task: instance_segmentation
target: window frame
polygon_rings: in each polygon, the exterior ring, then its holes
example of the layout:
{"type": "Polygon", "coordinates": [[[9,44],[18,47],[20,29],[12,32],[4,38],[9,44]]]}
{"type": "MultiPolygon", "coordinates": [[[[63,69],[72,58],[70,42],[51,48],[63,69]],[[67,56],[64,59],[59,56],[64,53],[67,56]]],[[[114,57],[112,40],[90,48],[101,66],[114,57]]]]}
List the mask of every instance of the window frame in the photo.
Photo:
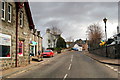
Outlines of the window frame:
{"type": "Polygon", "coordinates": [[[10,38],[10,45],[6,45],[6,46],[10,46],[10,57],[0,57],[0,59],[7,59],[12,58],[11,47],[12,47],[11,42],[12,44],[11,40],[12,42],[12,36],[7,34],[0,33],[0,35],[5,36],[10,38]]]}
{"type": "Polygon", "coordinates": [[[23,11],[20,11],[20,27],[23,27],[24,25],[24,16],[23,11]]]}
{"type": "Polygon", "coordinates": [[[4,20],[5,20],[5,16],[6,10],[5,11],[6,6],[6,2],[2,0],[2,4],[1,13],[1,19],[4,20]],[[4,4],[4,10],[3,7],[3,2],[4,4]],[[4,11],[4,15],[3,13],[4,11]],[[3,18],[3,16],[4,16],[4,17],[3,18]]]}
{"type": "Polygon", "coordinates": [[[12,16],[12,6],[9,2],[8,7],[8,22],[10,22],[11,24],[12,16]],[[10,7],[10,13],[9,10],[9,5],[10,7]],[[9,19],[10,17],[10,21],[9,19]],[[9,15],[10,15],[10,16],[9,17],[9,15]]]}
{"type": "Polygon", "coordinates": [[[18,49],[20,49],[18,51],[18,55],[21,56],[25,56],[24,55],[24,41],[20,40],[19,42],[18,49]],[[20,55],[19,51],[21,49],[19,48],[23,48],[22,49],[22,54],[20,55]],[[20,42],[22,45],[22,47],[21,47],[20,47],[20,42]]]}
{"type": "Polygon", "coordinates": [[[48,44],[52,43],[51,42],[49,38],[48,40],[48,44]]]}

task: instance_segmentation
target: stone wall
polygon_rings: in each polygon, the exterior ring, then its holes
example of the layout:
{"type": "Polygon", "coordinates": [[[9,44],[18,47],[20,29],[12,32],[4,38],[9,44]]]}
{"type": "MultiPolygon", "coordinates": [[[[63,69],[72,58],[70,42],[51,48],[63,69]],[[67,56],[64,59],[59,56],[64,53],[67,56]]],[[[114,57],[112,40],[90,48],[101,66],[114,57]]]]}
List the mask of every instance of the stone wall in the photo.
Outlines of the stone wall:
{"type": "MultiPolygon", "coordinates": [[[[2,33],[8,35],[12,36],[11,37],[11,58],[4,58],[0,59],[1,61],[1,63],[2,69],[6,69],[12,67],[16,66],[15,65],[15,54],[16,50],[15,49],[16,45],[15,41],[16,43],[16,36],[15,38],[16,34],[15,33],[16,31],[15,26],[16,28],[15,24],[16,20],[15,22],[16,19],[15,14],[15,9],[14,11],[15,7],[15,4],[13,3],[9,3],[12,5],[13,9],[12,14],[12,19],[10,24],[7,20],[7,14],[4,15],[6,15],[5,20],[2,20],[1,18],[2,29],[2,33]]],[[[8,3],[6,3],[6,9],[7,11],[7,7],[8,3]]],[[[6,11],[6,13],[7,13],[7,12],[6,11]]]]}
{"type": "MultiPolygon", "coordinates": [[[[11,35],[11,57],[9,58],[0,58],[0,63],[2,67],[1,69],[7,69],[12,67],[16,67],[15,66],[16,57],[15,59],[16,53],[16,10],[15,3],[13,2],[9,2],[12,6],[12,20],[10,24],[7,20],[7,16],[5,20],[1,20],[2,26],[2,33],[4,34],[11,35]]],[[[18,42],[21,38],[24,39],[24,51],[23,56],[18,56],[18,61],[17,59],[18,63],[18,67],[19,66],[27,65],[29,61],[29,49],[30,35],[30,33],[31,35],[29,26],[28,22],[27,17],[25,10],[24,6],[22,10],[24,14],[24,26],[21,28],[19,25],[20,18],[19,20],[20,15],[19,17],[18,15],[18,28],[19,26],[18,31],[18,42]]],[[[6,2],[6,17],[7,15],[7,8],[8,2],[6,2]]]]}
{"type": "MultiPolygon", "coordinates": [[[[111,45],[107,46],[107,53],[109,58],[120,58],[120,44],[116,45],[111,45]]],[[[106,57],[106,47],[105,46],[103,47],[98,48],[91,50],[89,50],[89,52],[95,54],[106,57]]]]}
{"type": "MultiPolygon", "coordinates": [[[[25,65],[27,65],[29,60],[29,54],[30,50],[29,52],[30,47],[29,49],[30,38],[31,34],[30,36],[31,32],[31,31],[29,27],[27,15],[24,7],[21,9],[24,15],[24,17],[23,15],[24,20],[23,24],[24,22],[23,27],[20,27],[20,22],[18,19],[18,26],[19,24],[18,28],[19,26],[18,31],[18,40],[23,39],[24,39],[24,48],[23,53],[24,51],[23,56],[18,56],[18,66],[25,65]]],[[[20,17],[19,15],[18,17],[20,17]]],[[[20,16],[20,13],[19,14],[20,16]]]]}

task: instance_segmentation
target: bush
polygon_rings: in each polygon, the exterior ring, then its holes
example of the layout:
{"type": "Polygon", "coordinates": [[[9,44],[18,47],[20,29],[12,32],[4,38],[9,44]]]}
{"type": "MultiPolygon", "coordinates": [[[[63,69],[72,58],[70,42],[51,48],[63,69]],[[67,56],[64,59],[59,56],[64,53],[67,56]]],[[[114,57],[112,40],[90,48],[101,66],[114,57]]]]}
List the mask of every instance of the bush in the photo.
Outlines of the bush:
{"type": "Polygon", "coordinates": [[[58,52],[56,53],[61,53],[62,48],[56,48],[54,50],[58,52]]]}

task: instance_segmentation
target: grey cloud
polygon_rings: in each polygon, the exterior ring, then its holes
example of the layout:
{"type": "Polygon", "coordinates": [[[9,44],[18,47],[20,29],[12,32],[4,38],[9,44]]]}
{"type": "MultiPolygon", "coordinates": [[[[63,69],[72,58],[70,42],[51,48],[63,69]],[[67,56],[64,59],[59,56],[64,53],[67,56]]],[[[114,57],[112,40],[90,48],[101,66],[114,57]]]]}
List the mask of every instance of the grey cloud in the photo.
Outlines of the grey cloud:
{"type": "Polygon", "coordinates": [[[56,26],[63,30],[63,35],[66,37],[72,36],[71,35],[75,37],[76,38],[81,38],[81,37],[85,39],[86,34],[84,30],[86,30],[88,25],[93,23],[102,21],[103,18],[106,17],[112,21],[113,22],[117,22],[118,12],[118,7],[117,2],[31,2],[30,4],[32,13],[33,15],[34,22],[37,28],[37,29],[41,30],[42,34],[46,33],[45,32],[46,27],[56,26]],[[82,35],[78,35],[79,32],[82,35]]]}

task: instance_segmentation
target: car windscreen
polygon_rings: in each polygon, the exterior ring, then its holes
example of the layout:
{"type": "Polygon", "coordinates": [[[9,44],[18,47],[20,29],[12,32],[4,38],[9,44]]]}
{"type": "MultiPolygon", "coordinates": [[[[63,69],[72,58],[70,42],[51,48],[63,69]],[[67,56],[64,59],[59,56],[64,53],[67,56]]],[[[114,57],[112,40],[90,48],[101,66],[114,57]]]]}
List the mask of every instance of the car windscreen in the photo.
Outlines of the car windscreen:
{"type": "Polygon", "coordinates": [[[45,50],[47,51],[43,51],[46,52],[52,52],[48,50],[45,50]]]}

